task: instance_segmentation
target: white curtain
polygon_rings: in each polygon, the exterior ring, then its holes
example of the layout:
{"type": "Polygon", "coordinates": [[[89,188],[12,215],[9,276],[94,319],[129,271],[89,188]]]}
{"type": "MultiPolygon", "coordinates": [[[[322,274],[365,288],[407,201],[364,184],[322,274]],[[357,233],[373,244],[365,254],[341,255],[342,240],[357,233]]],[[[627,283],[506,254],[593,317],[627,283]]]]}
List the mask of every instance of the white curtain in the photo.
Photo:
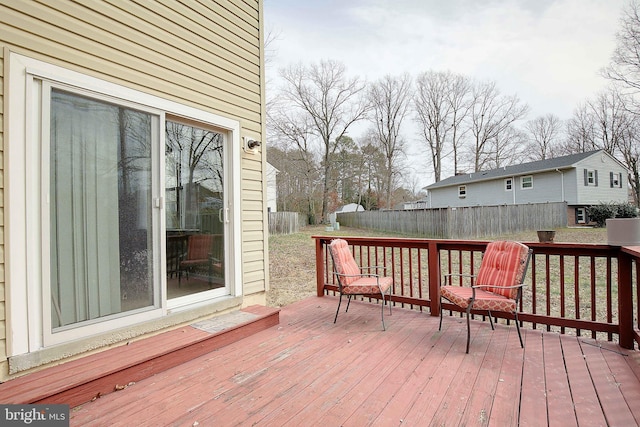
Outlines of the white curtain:
{"type": "Polygon", "coordinates": [[[75,95],[53,90],[51,106],[51,266],[51,287],[53,311],[52,319],[54,327],[67,325],[121,312],[118,193],[118,144],[119,138],[118,107],[75,95]]]}

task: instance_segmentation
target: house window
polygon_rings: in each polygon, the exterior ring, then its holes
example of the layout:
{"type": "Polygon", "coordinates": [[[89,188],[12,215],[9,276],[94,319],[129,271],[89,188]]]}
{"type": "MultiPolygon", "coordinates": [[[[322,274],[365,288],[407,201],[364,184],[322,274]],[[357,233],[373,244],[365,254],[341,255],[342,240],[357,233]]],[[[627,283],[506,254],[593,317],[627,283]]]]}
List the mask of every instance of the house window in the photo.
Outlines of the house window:
{"type": "Polygon", "coordinates": [[[580,207],[575,209],[575,215],[576,223],[579,224],[585,224],[587,223],[587,219],[586,208],[582,207],[580,207]]]}
{"type": "Polygon", "coordinates": [[[9,107],[14,113],[8,126],[13,136],[8,162],[25,166],[7,170],[12,183],[5,210],[12,223],[12,233],[5,240],[13,255],[8,262],[12,272],[11,321],[15,328],[10,356],[159,318],[173,310],[231,295],[241,295],[240,270],[240,212],[229,207],[240,205],[239,122],[12,53],[10,78],[12,94],[28,93],[29,97],[12,96],[9,107]],[[191,236],[207,235],[207,257],[181,276],[175,268],[188,252],[191,236]],[[43,304],[26,306],[27,301],[39,301],[43,304]]]}
{"type": "Polygon", "coordinates": [[[622,188],[622,173],[618,173],[610,172],[610,187],[613,188],[622,188]]]}
{"type": "Polygon", "coordinates": [[[512,191],[513,181],[513,179],[512,178],[508,178],[504,180],[505,186],[505,191],[512,191]]]}
{"type": "Polygon", "coordinates": [[[587,186],[598,186],[598,172],[599,171],[595,170],[584,169],[584,185],[587,186]]]}
{"type": "Polygon", "coordinates": [[[525,176],[521,177],[521,188],[524,189],[529,189],[533,188],[533,176],[529,175],[530,176],[525,176]]]}
{"type": "Polygon", "coordinates": [[[466,185],[462,185],[458,187],[458,190],[459,198],[465,198],[466,196],[467,188],[466,190],[466,185]]]}

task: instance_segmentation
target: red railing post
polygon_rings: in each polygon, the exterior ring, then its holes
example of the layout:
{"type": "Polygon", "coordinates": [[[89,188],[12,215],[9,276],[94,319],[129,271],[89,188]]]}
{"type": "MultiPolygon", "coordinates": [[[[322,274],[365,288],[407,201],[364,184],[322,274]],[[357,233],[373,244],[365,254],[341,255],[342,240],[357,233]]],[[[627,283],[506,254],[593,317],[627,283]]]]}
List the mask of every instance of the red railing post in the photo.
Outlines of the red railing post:
{"type": "Polygon", "coordinates": [[[324,265],[324,249],[322,239],[316,237],[315,242],[316,268],[317,282],[317,296],[320,297],[324,296],[324,284],[325,274],[324,265]]]}
{"type": "Polygon", "coordinates": [[[434,241],[429,241],[428,246],[428,259],[429,287],[430,309],[431,316],[439,316],[440,312],[439,313],[440,308],[439,304],[440,298],[440,257],[438,244],[434,241]]]}
{"type": "Polygon", "coordinates": [[[622,251],[618,251],[618,310],[619,336],[620,346],[629,349],[634,349],[633,328],[633,302],[632,279],[632,256],[622,251]]]}

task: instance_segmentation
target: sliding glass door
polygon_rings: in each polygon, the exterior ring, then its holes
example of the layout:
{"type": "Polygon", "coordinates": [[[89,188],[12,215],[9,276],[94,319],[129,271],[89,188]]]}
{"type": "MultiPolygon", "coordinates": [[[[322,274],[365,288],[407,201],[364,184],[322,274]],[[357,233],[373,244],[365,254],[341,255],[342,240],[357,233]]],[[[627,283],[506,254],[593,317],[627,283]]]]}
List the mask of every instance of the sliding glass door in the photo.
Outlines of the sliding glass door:
{"type": "Polygon", "coordinates": [[[224,135],[214,130],[177,121],[166,120],[165,139],[165,194],[167,266],[167,297],[171,299],[225,287],[225,219],[227,215],[224,200],[224,135]]]}

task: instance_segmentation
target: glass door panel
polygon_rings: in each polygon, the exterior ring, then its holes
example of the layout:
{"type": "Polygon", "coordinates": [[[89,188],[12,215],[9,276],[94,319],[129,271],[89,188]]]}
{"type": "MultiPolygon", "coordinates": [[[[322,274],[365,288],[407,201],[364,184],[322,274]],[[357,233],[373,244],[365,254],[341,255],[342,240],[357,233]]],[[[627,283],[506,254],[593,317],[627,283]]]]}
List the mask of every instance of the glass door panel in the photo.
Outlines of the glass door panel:
{"type": "Polygon", "coordinates": [[[52,329],[64,327],[154,305],[151,188],[151,164],[152,126],[157,117],[146,113],[71,93],[53,89],[51,93],[50,142],[50,248],[52,329]]]}
{"type": "Polygon", "coordinates": [[[166,125],[165,169],[166,245],[167,280],[167,294],[169,299],[198,293],[225,286],[225,271],[224,248],[225,241],[224,218],[225,214],[224,205],[223,135],[215,131],[186,124],[167,120],[166,125]]]}

